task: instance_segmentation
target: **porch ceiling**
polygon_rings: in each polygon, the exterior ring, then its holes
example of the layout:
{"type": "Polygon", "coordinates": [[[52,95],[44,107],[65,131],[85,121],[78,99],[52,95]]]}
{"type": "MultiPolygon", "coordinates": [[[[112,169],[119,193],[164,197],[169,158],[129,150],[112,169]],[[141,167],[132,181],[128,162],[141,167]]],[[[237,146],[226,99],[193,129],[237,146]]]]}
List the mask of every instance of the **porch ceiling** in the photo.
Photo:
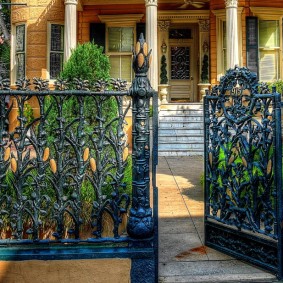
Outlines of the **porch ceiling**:
{"type": "MultiPolygon", "coordinates": [[[[84,5],[114,5],[129,4],[133,5],[138,4],[145,4],[145,0],[81,0],[83,6],[84,5]]],[[[158,6],[159,4],[164,5],[162,4],[178,7],[185,3],[183,2],[186,0],[158,0],[158,6]]],[[[211,1],[209,0],[204,0],[202,1],[208,3],[211,1]]],[[[197,2],[202,0],[192,0],[192,2],[197,1],[197,2]]],[[[195,8],[191,7],[189,7],[193,9],[195,8]]]]}

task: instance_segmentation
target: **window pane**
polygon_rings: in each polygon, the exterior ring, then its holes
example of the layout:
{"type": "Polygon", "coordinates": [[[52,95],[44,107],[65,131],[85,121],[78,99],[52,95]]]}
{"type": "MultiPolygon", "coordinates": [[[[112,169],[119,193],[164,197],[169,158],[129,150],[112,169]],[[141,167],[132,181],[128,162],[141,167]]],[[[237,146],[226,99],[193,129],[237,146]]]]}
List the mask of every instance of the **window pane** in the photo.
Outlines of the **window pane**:
{"type": "Polygon", "coordinates": [[[127,81],[127,82],[131,82],[132,80],[132,58],[129,54],[129,56],[110,56],[109,58],[111,66],[110,72],[110,76],[113,78],[120,78],[127,81]]]}
{"type": "Polygon", "coordinates": [[[279,36],[279,21],[265,21],[261,20],[260,22],[259,20],[259,46],[261,47],[270,48],[275,47],[279,47],[280,43],[279,36]]]}
{"type": "Polygon", "coordinates": [[[134,42],[133,29],[132,27],[126,28],[115,27],[111,27],[109,28],[108,29],[108,51],[111,52],[132,52],[132,50],[134,42]]]}
{"type": "Polygon", "coordinates": [[[21,53],[16,55],[16,62],[17,68],[16,79],[20,79],[25,77],[25,54],[23,53],[21,53]]]}
{"type": "Polygon", "coordinates": [[[132,81],[131,77],[132,69],[132,56],[121,56],[121,77],[122,79],[128,81],[126,82],[130,82],[132,81]]]}
{"type": "Polygon", "coordinates": [[[280,51],[277,50],[273,51],[260,51],[260,57],[259,68],[260,66],[259,77],[260,81],[265,81],[263,82],[271,81],[279,79],[279,64],[278,66],[279,58],[279,52],[280,51]]]}
{"type": "Polygon", "coordinates": [[[63,51],[64,45],[64,29],[63,25],[52,24],[51,27],[51,43],[50,50],[53,51],[63,51]]]}
{"type": "Polygon", "coordinates": [[[133,28],[129,27],[130,28],[122,28],[122,40],[121,51],[124,52],[132,52],[134,43],[134,40],[133,33],[134,35],[133,28]]]}
{"type": "Polygon", "coordinates": [[[25,25],[18,25],[20,26],[16,26],[16,52],[24,52],[25,50],[25,25]]]}
{"type": "Polygon", "coordinates": [[[50,53],[50,79],[56,79],[60,72],[61,72],[63,65],[63,53],[50,53]]]}

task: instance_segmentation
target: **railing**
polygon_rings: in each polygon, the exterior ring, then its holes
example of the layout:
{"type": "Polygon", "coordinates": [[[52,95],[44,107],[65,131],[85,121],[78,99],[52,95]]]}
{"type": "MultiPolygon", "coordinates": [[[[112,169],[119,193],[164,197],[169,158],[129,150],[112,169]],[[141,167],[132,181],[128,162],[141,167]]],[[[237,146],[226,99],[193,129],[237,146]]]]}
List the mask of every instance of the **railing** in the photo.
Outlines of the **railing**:
{"type": "MultiPolygon", "coordinates": [[[[68,246],[62,244],[77,244],[76,258],[86,256],[80,251],[87,244],[92,248],[102,243],[112,243],[107,257],[115,256],[114,247],[121,257],[134,257],[131,248],[135,247],[134,255],[140,259],[146,257],[145,264],[150,260],[149,282],[154,282],[157,272],[157,190],[155,182],[155,176],[157,161],[157,94],[151,87],[146,75],[149,65],[150,52],[147,52],[147,46],[141,36],[134,58],[133,66],[135,70],[136,76],[130,89],[126,90],[126,82],[119,80],[113,80],[109,83],[100,81],[90,86],[87,81],[76,80],[72,82],[56,81],[54,90],[49,90],[47,81],[35,78],[32,85],[28,79],[19,80],[16,85],[17,90],[10,90],[8,80],[0,81],[0,222],[2,254],[0,249],[0,257],[7,258],[6,252],[11,255],[8,248],[18,246],[17,259],[38,258],[33,251],[54,245],[53,258],[62,258],[56,250],[64,250],[68,246]],[[150,205],[150,158],[151,154],[149,118],[149,101],[153,97],[154,119],[153,128],[154,136],[153,140],[152,185],[154,190],[155,216],[150,205]],[[132,156],[129,152],[128,141],[125,131],[126,114],[132,109],[132,156]],[[18,123],[13,131],[7,131],[7,122],[12,111],[16,111],[18,123]],[[38,115],[34,118],[27,104],[31,102],[38,105],[38,115]],[[29,246],[29,257],[21,253],[21,247],[29,246]],[[7,97],[13,102],[7,107],[7,97]],[[123,253],[120,248],[129,248],[123,253]]],[[[133,263],[133,268],[137,270],[144,267],[142,261],[139,265],[133,263]]]]}

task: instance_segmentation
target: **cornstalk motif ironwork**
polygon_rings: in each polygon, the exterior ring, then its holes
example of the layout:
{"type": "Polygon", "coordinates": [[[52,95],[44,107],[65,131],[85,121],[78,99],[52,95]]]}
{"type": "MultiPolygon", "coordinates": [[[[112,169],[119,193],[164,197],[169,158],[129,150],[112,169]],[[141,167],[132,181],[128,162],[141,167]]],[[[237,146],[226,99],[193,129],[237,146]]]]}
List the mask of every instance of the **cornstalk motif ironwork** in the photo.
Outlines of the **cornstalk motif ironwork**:
{"type": "MultiPolygon", "coordinates": [[[[17,80],[17,90],[10,90],[8,81],[0,80],[0,190],[0,222],[1,238],[0,243],[6,243],[7,239],[18,239],[17,243],[26,243],[25,239],[39,242],[43,240],[42,233],[47,226],[54,233],[46,236],[50,241],[63,241],[69,239],[81,241],[82,225],[92,231],[91,241],[102,236],[104,218],[107,213],[113,223],[113,238],[119,238],[121,233],[118,229],[128,209],[130,202],[130,197],[125,191],[124,175],[127,164],[127,138],[124,131],[125,117],[130,107],[130,102],[127,107],[123,107],[123,97],[127,95],[126,82],[119,80],[114,80],[110,83],[99,81],[93,86],[89,86],[87,81],[76,80],[70,84],[74,85],[76,90],[68,90],[70,83],[63,81],[55,82],[55,91],[49,91],[48,81],[35,78],[32,85],[28,79],[17,80]],[[18,124],[13,132],[8,132],[5,127],[10,112],[16,107],[18,124]],[[27,103],[33,99],[37,102],[39,113],[37,118],[27,117],[27,103]],[[87,193],[93,196],[88,205],[86,213],[82,195],[87,193]],[[85,111],[86,107],[93,107],[90,115],[86,117],[85,111]],[[7,96],[11,97],[12,103],[7,109],[6,101],[7,96]],[[114,105],[113,112],[109,111],[109,104],[114,105]],[[12,236],[8,235],[11,230],[12,236]],[[29,89],[33,86],[34,90],[29,89]]],[[[7,241],[11,244],[12,240],[7,241]]]]}
{"type": "Polygon", "coordinates": [[[241,255],[253,262],[274,270],[279,266],[278,250],[281,254],[281,229],[280,225],[282,218],[281,191],[282,173],[281,116],[281,96],[274,88],[272,94],[265,85],[260,85],[255,74],[244,68],[230,69],[221,80],[219,85],[214,87],[211,92],[207,94],[204,101],[205,115],[205,192],[206,240],[208,244],[234,254],[241,255]],[[255,244],[249,247],[249,256],[244,250],[253,237],[255,244]],[[278,249],[274,245],[274,240],[279,242],[278,249]],[[253,236],[247,236],[247,231],[252,231],[253,236]],[[266,236],[263,240],[262,235],[266,236]]]}

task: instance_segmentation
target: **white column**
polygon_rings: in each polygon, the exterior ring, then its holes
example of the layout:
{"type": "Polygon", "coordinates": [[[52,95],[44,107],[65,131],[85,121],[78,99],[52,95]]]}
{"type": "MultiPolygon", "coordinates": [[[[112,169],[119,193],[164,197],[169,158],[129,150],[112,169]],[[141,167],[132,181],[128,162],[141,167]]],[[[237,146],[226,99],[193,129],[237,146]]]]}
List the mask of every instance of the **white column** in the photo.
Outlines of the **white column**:
{"type": "Polygon", "coordinates": [[[152,60],[151,65],[149,69],[148,75],[152,88],[157,91],[158,89],[158,56],[157,51],[158,47],[157,38],[157,0],[145,0],[146,12],[146,42],[147,42],[150,49],[152,49],[152,60]]]}
{"type": "Polygon", "coordinates": [[[78,1],[76,0],[65,0],[65,15],[64,36],[64,61],[68,60],[71,54],[71,50],[75,48],[77,43],[77,7],[78,1]]]}
{"type": "Polygon", "coordinates": [[[227,43],[227,65],[228,69],[233,67],[234,69],[235,65],[239,65],[239,52],[238,48],[239,44],[238,37],[238,23],[237,14],[238,0],[225,0],[226,10],[226,21],[227,43]]]}

